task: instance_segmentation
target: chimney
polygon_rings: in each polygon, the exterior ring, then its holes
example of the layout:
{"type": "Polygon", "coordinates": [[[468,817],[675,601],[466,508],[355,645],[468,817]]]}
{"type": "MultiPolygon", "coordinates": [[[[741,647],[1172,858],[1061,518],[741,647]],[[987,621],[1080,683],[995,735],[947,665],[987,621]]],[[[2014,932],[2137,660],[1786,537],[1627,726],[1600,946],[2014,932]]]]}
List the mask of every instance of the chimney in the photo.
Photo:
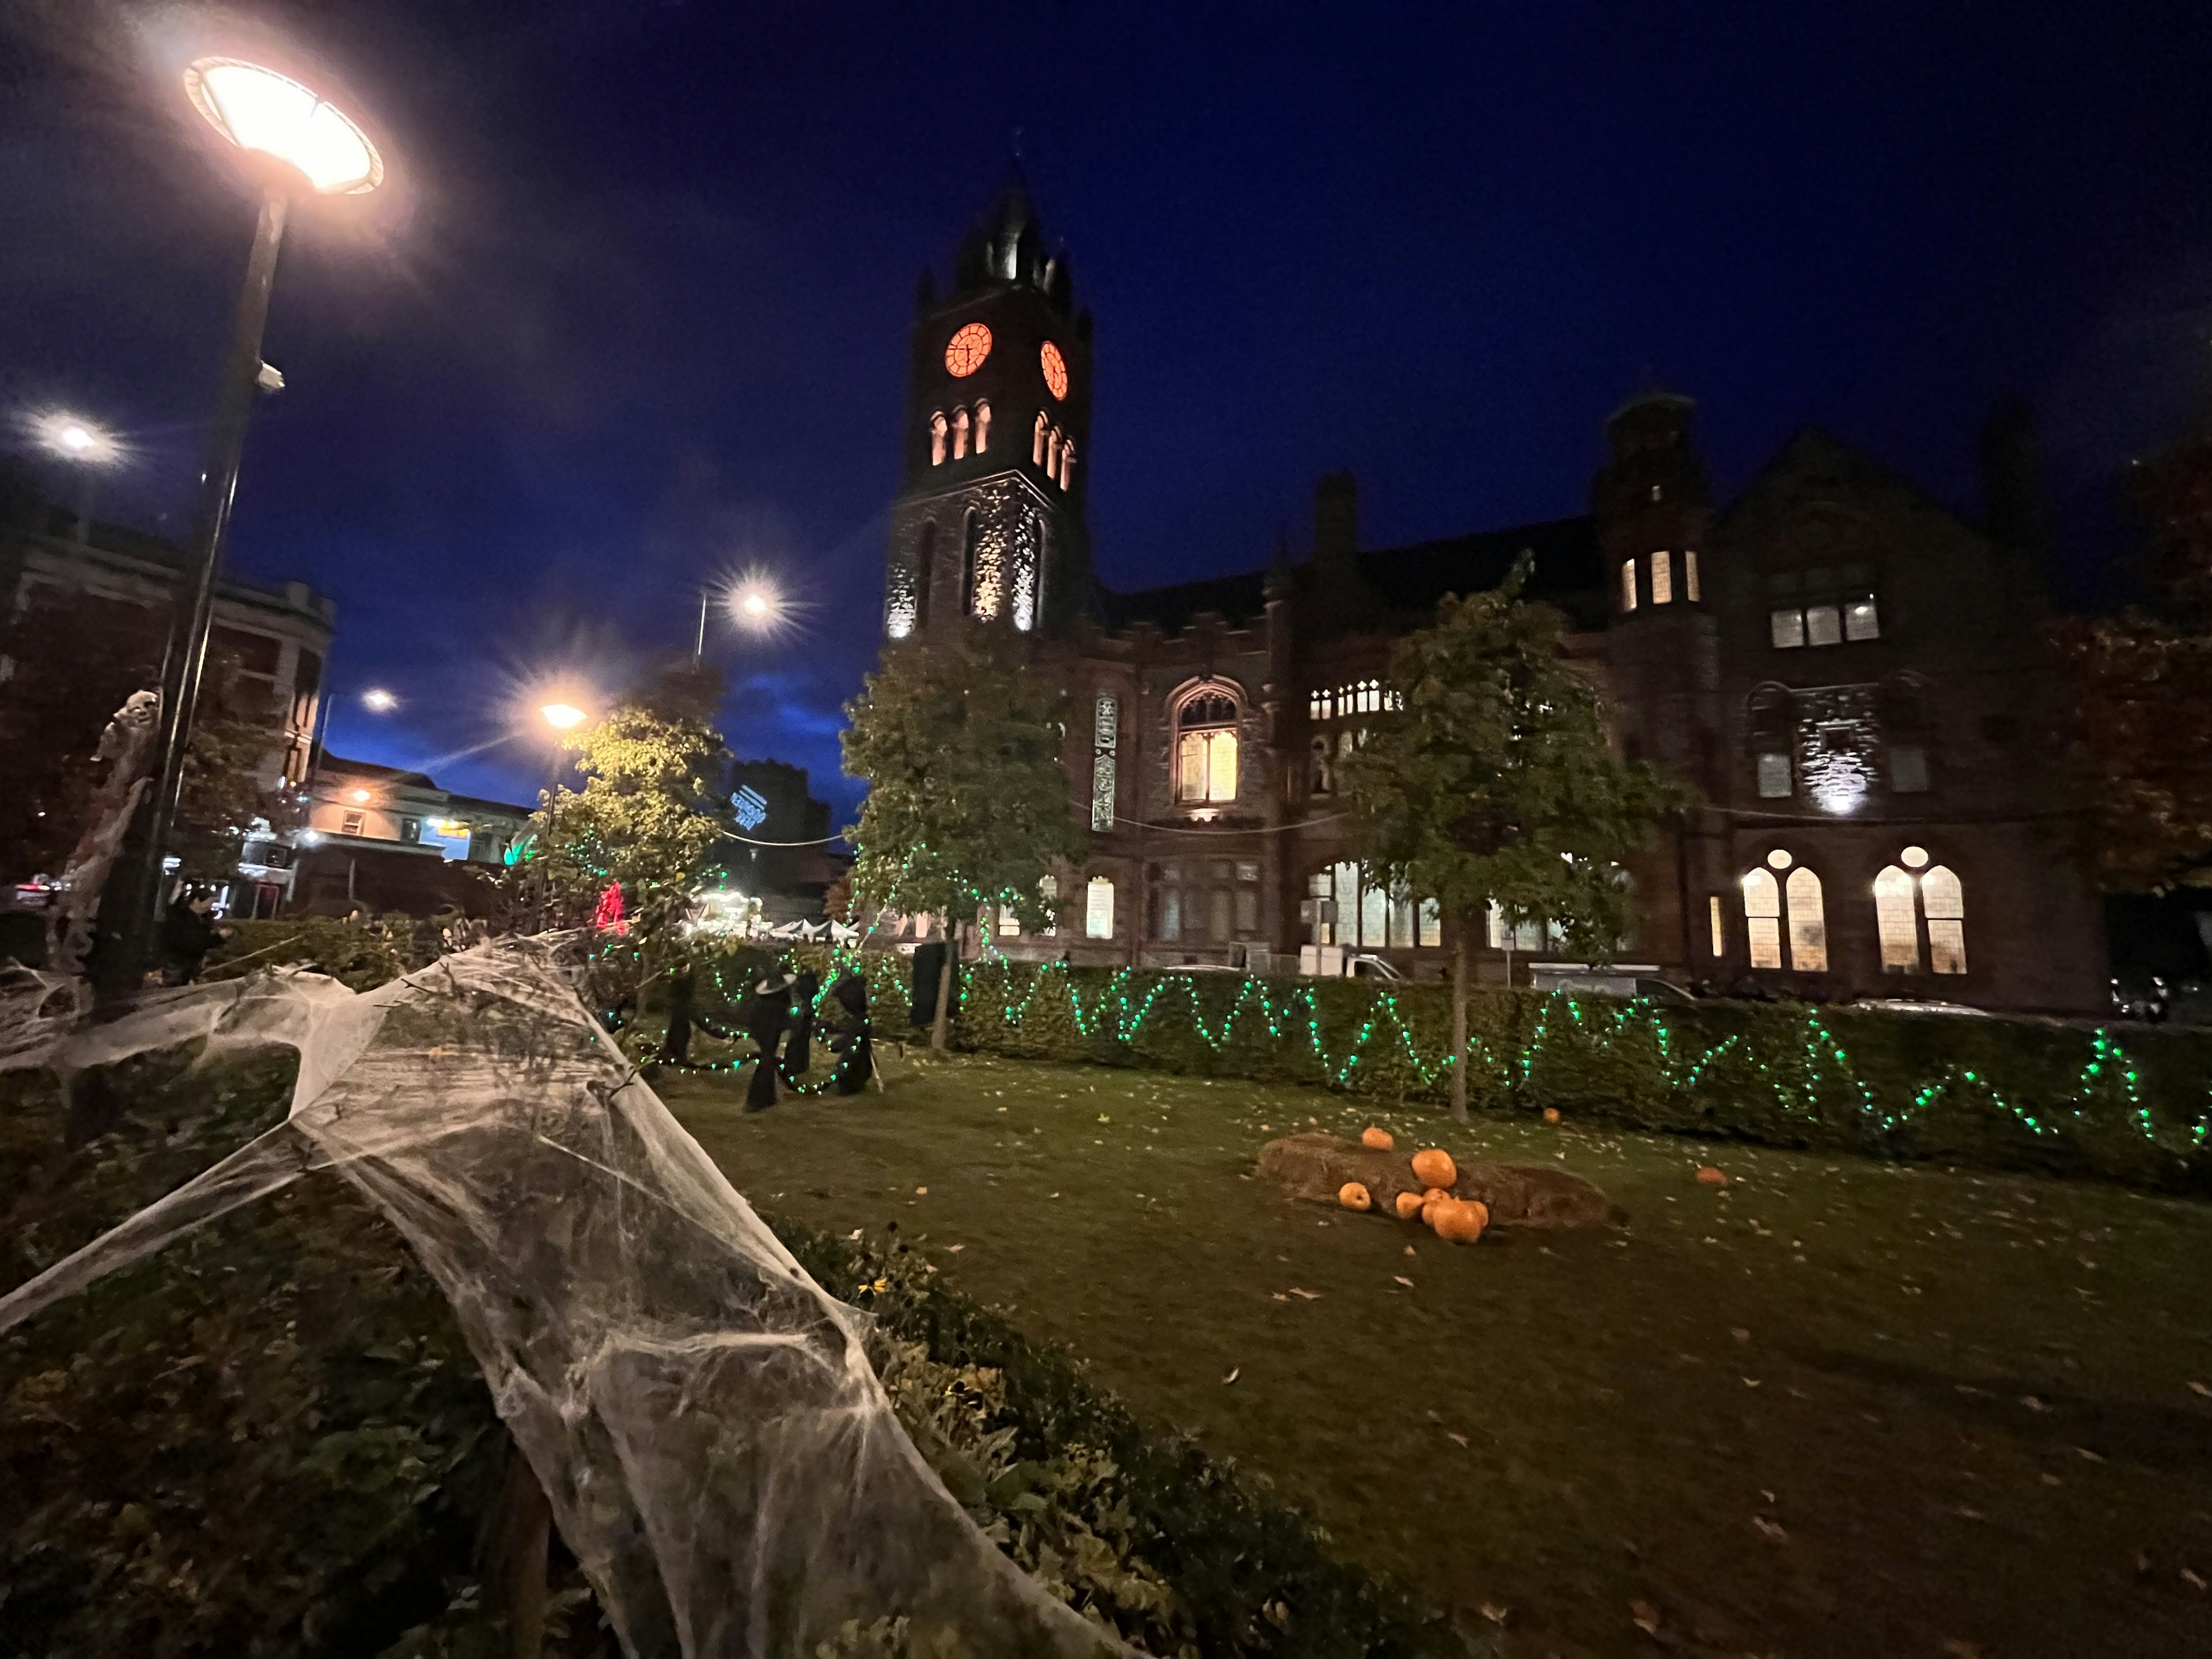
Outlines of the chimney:
{"type": "Polygon", "coordinates": [[[1358,495],[1356,482],[1349,471],[1340,471],[1325,475],[1317,483],[1316,493],[1316,532],[1315,558],[1317,562],[1348,562],[1358,550],[1358,495]]]}

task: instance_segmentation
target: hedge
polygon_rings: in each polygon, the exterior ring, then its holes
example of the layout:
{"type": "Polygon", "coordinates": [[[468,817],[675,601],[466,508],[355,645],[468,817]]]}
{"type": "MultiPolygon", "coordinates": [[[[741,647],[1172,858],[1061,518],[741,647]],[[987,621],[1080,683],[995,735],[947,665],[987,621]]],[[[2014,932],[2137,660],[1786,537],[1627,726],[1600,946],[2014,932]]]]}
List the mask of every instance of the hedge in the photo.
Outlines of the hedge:
{"type": "MultiPolygon", "coordinates": [[[[1535,1113],[1554,1107],[1584,1121],[1815,1150],[2100,1178],[2160,1190],[2212,1192],[2212,1033],[2149,1030],[2126,1033],[2045,1022],[1725,1000],[1686,1003],[1485,990],[1470,997],[1469,1103],[1486,1113],[1535,1113]]],[[[1028,964],[994,960],[967,965],[951,1041],[967,1051],[1316,1085],[1366,1097],[1439,1103],[1449,1096],[1449,988],[1028,964]]],[[[865,963],[878,1036],[909,1031],[906,959],[870,956],[865,963]]],[[[826,969],[828,951],[794,952],[826,969]]]]}

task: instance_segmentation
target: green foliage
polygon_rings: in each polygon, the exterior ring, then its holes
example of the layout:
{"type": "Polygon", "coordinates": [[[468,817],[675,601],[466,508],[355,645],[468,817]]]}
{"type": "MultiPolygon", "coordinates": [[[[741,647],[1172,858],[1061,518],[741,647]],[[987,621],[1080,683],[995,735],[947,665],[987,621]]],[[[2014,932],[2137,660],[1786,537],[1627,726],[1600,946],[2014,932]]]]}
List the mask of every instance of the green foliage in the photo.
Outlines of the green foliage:
{"type": "Polygon", "coordinates": [[[558,915],[574,922],[588,920],[599,895],[611,881],[623,884],[630,937],[650,957],[687,914],[708,854],[727,830],[721,793],[728,750],[708,720],[707,696],[686,675],[664,675],[641,688],[599,720],[580,728],[569,741],[584,788],[557,787],[541,798],[545,803],[531,821],[539,854],[529,865],[529,877],[550,884],[558,915]]]}
{"type": "Polygon", "coordinates": [[[1369,880],[1434,896],[1463,929],[1492,901],[1514,921],[1549,919],[1589,961],[1607,961],[1628,927],[1630,896],[1616,869],[1621,856],[1646,842],[1662,818],[1689,805],[1689,792],[1650,765],[1624,763],[1612,752],[1603,702],[1592,682],[1569,665],[1563,653],[1563,619],[1552,609],[1519,599],[1529,568],[1525,557],[1498,590],[1443,601],[1435,626],[1405,636],[1394,649],[1388,682],[1403,708],[1378,716],[1359,748],[1339,763],[1369,880]]]}
{"type": "Polygon", "coordinates": [[[1087,854],[1088,834],[1074,820],[1061,753],[1068,701],[1066,693],[1026,667],[1024,641],[1007,629],[969,623],[949,633],[894,644],[847,711],[849,725],[842,738],[845,771],[866,781],[869,790],[853,839],[859,850],[852,890],[865,906],[965,918],[986,902],[1012,907],[1027,927],[1042,927],[1049,920],[1038,889],[1057,861],[1079,862],[1087,854]]]}
{"type": "MultiPolygon", "coordinates": [[[[1031,1344],[1008,1322],[943,1285],[902,1243],[878,1251],[778,1221],[777,1234],[817,1280],[871,1311],[888,1340],[880,1369],[902,1419],[949,1490],[1047,1590],[1163,1659],[1261,1656],[1391,1659],[1486,1653],[1487,1646],[1395,1586],[1365,1578],[1330,1556],[1327,1534],[1255,1491],[1256,1481],[1184,1438],[1151,1436],[1063,1350],[1031,1344]]],[[[905,1655],[907,1632],[854,1630],[826,1655],[905,1655]]]]}

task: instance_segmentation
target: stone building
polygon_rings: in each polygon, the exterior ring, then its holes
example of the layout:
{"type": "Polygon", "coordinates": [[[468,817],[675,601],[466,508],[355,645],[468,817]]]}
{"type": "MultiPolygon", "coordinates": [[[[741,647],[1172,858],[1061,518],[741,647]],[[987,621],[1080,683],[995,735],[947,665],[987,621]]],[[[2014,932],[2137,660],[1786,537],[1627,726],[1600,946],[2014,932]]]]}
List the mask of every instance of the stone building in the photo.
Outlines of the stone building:
{"type": "MultiPolygon", "coordinates": [[[[2069,854],[2051,769],[2060,714],[2039,627],[2047,612],[2017,418],[1996,421],[1984,441],[1990,521],[1974,525],[1878,463],[1814,430],[1795,436],[1732,502],[1715,502],[1695,444],[1690,398],[1647,391],[1611,414],[1588,514],[1386,550],[1362,546],[1354,481],[1340,473],[1320,482],[1309,556],[1235,575],[1119,593],[1093,574],[1084,509],[1092,334],[1064,255],[1049,255],[1018,177],[963,244],[949,296],[926,275],[913,336],[903,486],[891,512],[884,630],[894,641],[964,614],[1031,635],[1036,667],[1069,686],[1085,714],[1066,757],[1094,844],[1087,867],[1056,877],[1063,902],[1056,937],[1009,945],[1085,961],[1338,971],[1370,955],[1415,978],[1443,973],[1447,921],[1418,896],[1364,886],[1334,781],[1336,759],[1392,710],[1384,677],[1393,641],[1430,621],[1442,596],[1497,586],[1524,551],[1534,561],[1529,592],[1568,617],[1568,652],[1607,688],[1624,752],[1671,765],[1699,787],[1707,804],[1630,864],[1640,919],[1624,958],[1680,979],[1822,997],[1906,996],[2012,1009],[2094,1011],[2106,998],[2100,909],[2069,854]]],[[[1549,929],[1492,915],[1474,945],[1479,973],[1498,982],[1560,954],[1549,929]]]]}

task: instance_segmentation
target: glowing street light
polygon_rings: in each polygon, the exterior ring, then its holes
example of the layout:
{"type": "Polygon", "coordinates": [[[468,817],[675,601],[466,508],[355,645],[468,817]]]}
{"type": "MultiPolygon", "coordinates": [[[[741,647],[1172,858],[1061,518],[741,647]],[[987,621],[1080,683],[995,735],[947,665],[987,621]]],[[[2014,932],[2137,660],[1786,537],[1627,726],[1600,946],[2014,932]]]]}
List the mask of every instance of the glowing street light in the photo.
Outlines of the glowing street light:
{"type": "Polygon", "coordinates": [[[217,397],[210,453],[194,529],[193,562],[179,589],[163,677],[155,788],[150,793],[144,842],[100,990],[108,999],[133,991],[149,957],[167,850],[181,793],[183,768],[205,666],[216,583],[234,496],[246,430],[256,390],[274,392],[283,381],[261,358],[270,297],[286,222],[295,197],[364,194],[385,180],[385,162],[357,124],[312,89],[275,70],[234,58],[211,55],[194,60],[183,73],[183,91],[192,106],[220,136],[256,163],[248,169],[263,190],[259,214],[217,397]]]}
{"type": "Polygon", "coordinates": [[[33,417],[32,427],[37,441],[47,452],[61,459],[82,466],[100,467],[112,465],[121,458],[121,446],[114,436],[94,421],[58,410],[33,417]]]}
{"type": "Polygon", "coordinates": [[[362,692],[361,702],[370,712],[381,714],[391,712],[397,708],[399,700],[392,692],[381,688],[372,688],[362,692]]]}
{"type": "Polygon", "coordinates": [[[555,729],[562,731],[570,730],[584,722],[588,717],[585,711],[568,703],[556,702],[544,705],[540,711],[542,717],[555,729]]]}
{"type": "MultiPolygon", "coordinates": [[[[755,633],[771,633],[786,619],[787,604],[777,586],[765,575],[748,574],[722,592],[724,607],[738,625],[755,633]]],[[[703,658],[707,623],[712,590],[702,589],[695,649],[695,662],[703,658]]]]}

